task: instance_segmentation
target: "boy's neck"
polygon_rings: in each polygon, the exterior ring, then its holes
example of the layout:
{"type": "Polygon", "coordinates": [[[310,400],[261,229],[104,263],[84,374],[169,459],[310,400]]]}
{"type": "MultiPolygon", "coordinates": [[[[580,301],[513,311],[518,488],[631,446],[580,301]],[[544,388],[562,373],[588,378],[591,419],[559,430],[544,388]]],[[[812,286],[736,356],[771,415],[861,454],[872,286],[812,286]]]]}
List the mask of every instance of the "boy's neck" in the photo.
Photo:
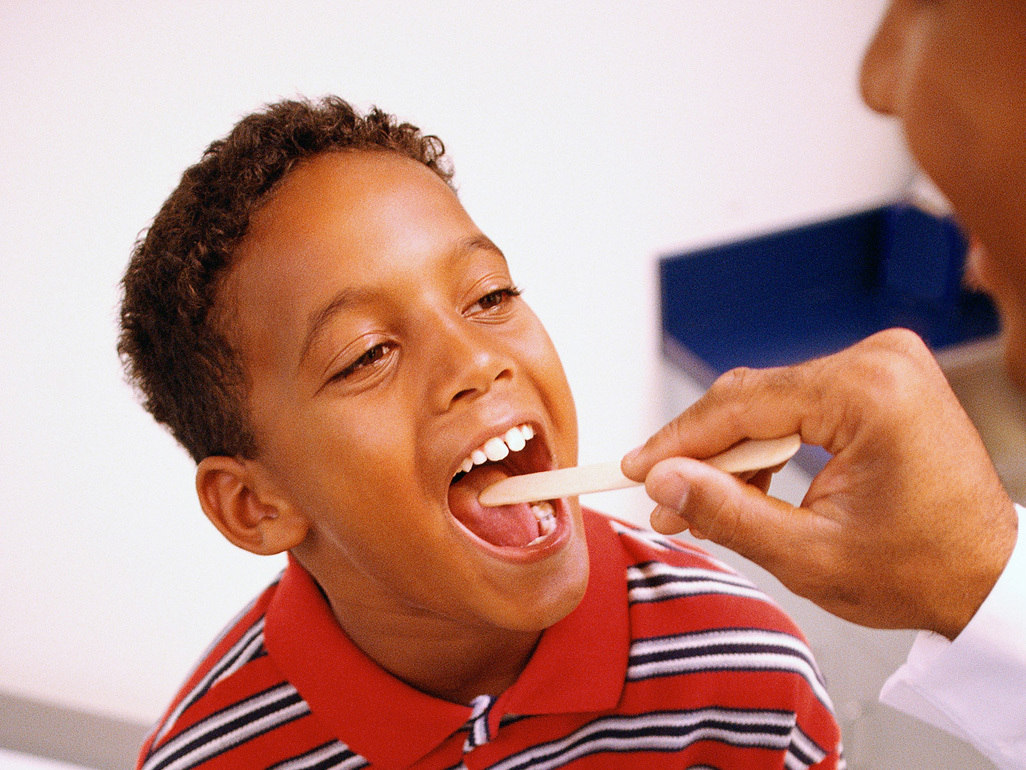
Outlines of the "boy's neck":
{"type": "Polygon", "coordinates": [[[308,541],[290,551],[318,585],[340,627],[358,648],[388,673],[426,694],[466,706],[479,695],[498,696],[514,683],[526,666],[541,636],[541,631],[518,632],[490,625],[462,623],[445,616],[397,603],[383,603],[367,597],[372,593],[353,589],[354,574],[348,573],[334,561],[324,559],[308,541]]]}
{"type": "Polygon", "coordinates": [[[336,619],[354,644],[386,671],[418,690],[447,701],[467,705],[476,697],[483,694],[497,696],[511,686],[523,671],[541,636],[541,632],[520,632],[498,629],[470,629],[434,616],[409,617],[371,611],[364,607],[353,607],[345,603],[336,604],[328,594],[328,600],[336,619]]]}

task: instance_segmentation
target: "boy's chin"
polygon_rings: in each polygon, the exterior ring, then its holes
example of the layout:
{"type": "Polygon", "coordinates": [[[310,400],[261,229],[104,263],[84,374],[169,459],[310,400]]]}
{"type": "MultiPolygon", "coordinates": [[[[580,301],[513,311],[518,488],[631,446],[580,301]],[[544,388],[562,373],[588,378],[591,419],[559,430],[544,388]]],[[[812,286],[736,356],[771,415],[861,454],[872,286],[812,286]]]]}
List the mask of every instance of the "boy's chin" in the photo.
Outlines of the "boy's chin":
{"type": "Polygon", "coordinates": [[[556,624],[572,613],[580,604],[584,597],[588,581],[588,561],[585,554],[581,564],[566,572],[558,582],[551,582],[546,589],[533,596],[527,591],[516,599],[515,606],[498,611],[493,623],[512,632],[531,633],[539,633],[556,624]]]}
{"type": "Polygon", "coordinates": [[[566,514],[560,536],[551,542],[516,549],[502,548],[499,555],[503,563],[497,574],[504,583],[505,594],[510,598],[505,617],[497,620],[497,624],[515,631],[540,632],[555,624],[574,611],[583,599],[588,585],[589,571],[588,547],[579,513],[575,501],[566,514]]]}

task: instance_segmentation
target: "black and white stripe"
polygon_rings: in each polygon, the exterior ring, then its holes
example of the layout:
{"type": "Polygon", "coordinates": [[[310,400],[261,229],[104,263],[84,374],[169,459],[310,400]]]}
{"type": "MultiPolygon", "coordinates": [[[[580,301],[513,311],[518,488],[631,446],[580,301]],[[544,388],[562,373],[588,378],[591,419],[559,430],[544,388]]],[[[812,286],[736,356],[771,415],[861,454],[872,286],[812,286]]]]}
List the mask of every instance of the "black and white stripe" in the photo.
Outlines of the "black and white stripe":
{"type": "Polygon", "coordinates": [[[186,770],[230,750],[243,743],[310,713],[309,707],[292,685],[286,682],[254,695],[206,717],[169,740],[150,754],[143,766],[143,770],[186,770]]]}
{"type": "MultiPolygon", "coordinates": [[[[795,725],[790,737],[790,742],[785,759],[785,769],[790,770],[803,770],[820,762],[827,756],[827,752],[808,736],[799,726],[795,725]]],[[[839,764],[838,770],[844,765],[839,764]]]]}
{"type": "Polygon", "coordinates": [[[489,713],[496,699],[488,695],[479,695],[471,702],[472,712],[467,723],[468,736],[463,747],[463,752],[468,753],[477,747],[488,743],[491,739],[488,725],[489,713]]]}
{"type": "Polygon", "coordinates": [[[832,703],[810,652],[802,640],[782,632],[760,629],[735,628],[705,631],[636,640],[631,644],[627,676],[628,681],[709,671],[782,671],[796,674],[804,678],[822,704],[833,712],[832,703]]]}
{"type": "Polygon", "coordinates": [[[629,603],[655,602],[688,596],[709,595],[729,595],[769,602],[769,598],[749,580],[735,573],[695,567],[677,567],[661,562],[648,562],[629,567],[627,571],[629,603]]]}
{"type": "Polygon", "coordinates": [[[338,741],[332,741],[302,754],[271,766],[267,770],[357,770],[368,766],[369,762],[363,757],[355,753],[345,744],[338,741]]]}
{"type": "Polygon", "coordinates": [[[651,548],[663,551],[688,552],[693,552],[684,548],[682,544],[652,531],[637,528],[611,518],[609,524],[613,531],[619,535],[630,537],[651,548]]]}
{"type": "MultiPolygon", "coordinates": [[[[674,711],[604,717],[591,722],[562,739],[534,746],[491,766],[488,770],[518,770],[525,767],[534,770],[554,770],[582,757],[599,753],[662,752],[680,752],[699,741],[711,740],[737,747],[763,748],[787,752],[788,762],[786,766],[792,770],[804,770],[811,765],[790,750],[796,719],[793,713],[768,710],[737,710],[722,708],[705,708],[689,711],[674,711]]],[[[815,754],[820,760],[827,755],[820,748],[815,754]]]]}
{"type": "Polygon", "coordinates": [[[706,562],[711,568],[729,572],[734,572],[727,564],[698,548],[690,547],[683,542],[660,534],[650,530],[641,529],[610,518],[609,523],[614,532],[621,536],[627,536],[646,546],[657,550],[684,553],[706,562]]]}
{"type": "MultiPolygon", "coordinates": [[[[156,747],[186,710],[195,703],[218,682],[248,663],[266,654],[264,646],[264,618],[262,614],[242,635],[236,643],[226,652],[197,684],[183,698],[179,704],[168,716],[152,741],[156,747]]],[[[210,649],[216,647],[223,635],[213,643],[210,649]]],[[[201,659],[206,659],[209,651],[201,659]]]]}

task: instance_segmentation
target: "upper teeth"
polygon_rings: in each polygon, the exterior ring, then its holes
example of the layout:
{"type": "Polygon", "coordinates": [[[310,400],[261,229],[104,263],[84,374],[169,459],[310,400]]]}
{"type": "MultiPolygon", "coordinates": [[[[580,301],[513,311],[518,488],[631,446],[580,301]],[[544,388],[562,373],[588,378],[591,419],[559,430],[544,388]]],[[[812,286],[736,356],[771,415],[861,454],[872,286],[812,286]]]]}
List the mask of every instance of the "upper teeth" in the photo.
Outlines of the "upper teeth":
{"type": "Polygon", "coordinates": [[[468,472],[476,465],[480,465],[489,461],[496,462],[505,458],[512,452],[518,452],[525,448],[527,442],[535,435],[533,427],[527,424],[523,424],[509,429],[504,435],[491,438],[465,458],[461,466],[461,472],[468,472]]]}

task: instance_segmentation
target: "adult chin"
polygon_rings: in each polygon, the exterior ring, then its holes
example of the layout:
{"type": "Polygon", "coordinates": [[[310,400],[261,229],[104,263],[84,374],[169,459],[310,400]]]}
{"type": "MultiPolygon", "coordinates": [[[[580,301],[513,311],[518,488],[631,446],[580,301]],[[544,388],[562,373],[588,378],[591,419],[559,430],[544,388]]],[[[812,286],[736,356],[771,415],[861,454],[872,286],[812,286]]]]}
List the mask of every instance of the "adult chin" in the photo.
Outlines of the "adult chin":
{"type": "Polygon", "coordinates": [[[1026,395],[1026,327],[1021,323],[1012,328],[1006,328],[1004,335],[1004,361],[1010,380],[1026,395]]]}
{"type": "Polygon", "coordinates": [[[965,284],[975,290],[987,293],[995,303],[1001,322],[1005,365],[1010,378],[1021,390],[1026,391],[1026,288],[1016,285],[1015,275],[1010,275],[1010,266],[1000,264],[974,233],[970,238],[964,275],[965,284]]]}

